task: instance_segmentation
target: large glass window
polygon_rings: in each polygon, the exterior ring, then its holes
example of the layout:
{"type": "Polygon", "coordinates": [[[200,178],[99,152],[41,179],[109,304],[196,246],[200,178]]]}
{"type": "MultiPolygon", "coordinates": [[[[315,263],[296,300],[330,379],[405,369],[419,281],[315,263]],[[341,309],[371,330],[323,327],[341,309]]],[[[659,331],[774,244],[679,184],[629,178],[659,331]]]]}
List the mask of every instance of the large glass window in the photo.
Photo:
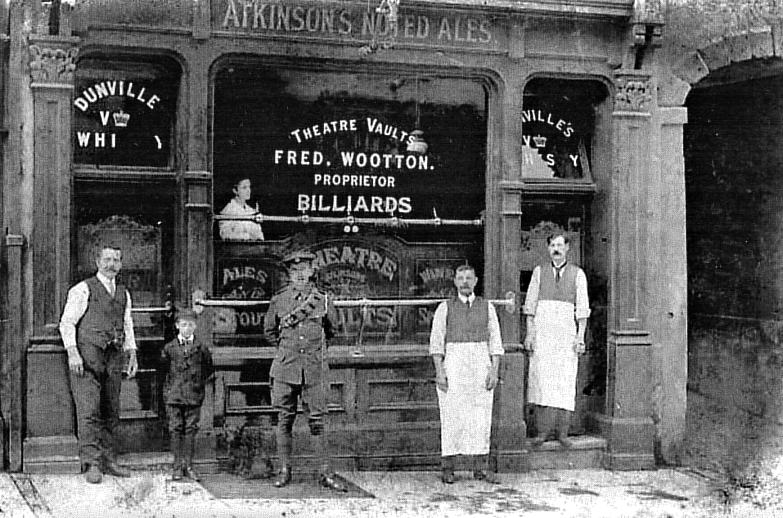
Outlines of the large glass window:
{"type": "Polygon", "coordinates": [[[172,149],[179,82],[179,72],[176,66],[165,59],[149,60],[141,62],[131,58],[118,58],[110,59],[97,56],[89,56],[80,60],[77,68],[74,107],[74,123],[73,146],[75,163],[96,166],[133,166],[166,168],[172,166],[172,149]]]}
{"type": "MultiPolygon", "coordinates": [[[[485,85],[480,79],[452,78],[419,72],[394,73],[301,70],[265,67],[254,64],[233,63],[219,69],[214,80],[214,203],[218,220],[215,226],[215,294],[227,298],[267,299],[287,281],[279,259],[291,250],[306,249],[317,255],[317,284],[339,299],[381,298],[400,299],[441,297],[451,293],[454,268],[469,261],[482,273],[487,126],[485,85]]],[[[338,342],[351,345],[360,340],[364,344],[416,343],[426,340],[435,304],[415,306],[339,307],[338,342]]],[[[220,311],[215,331],[231,343],[259,344],[264,307],[220,311]]]]}

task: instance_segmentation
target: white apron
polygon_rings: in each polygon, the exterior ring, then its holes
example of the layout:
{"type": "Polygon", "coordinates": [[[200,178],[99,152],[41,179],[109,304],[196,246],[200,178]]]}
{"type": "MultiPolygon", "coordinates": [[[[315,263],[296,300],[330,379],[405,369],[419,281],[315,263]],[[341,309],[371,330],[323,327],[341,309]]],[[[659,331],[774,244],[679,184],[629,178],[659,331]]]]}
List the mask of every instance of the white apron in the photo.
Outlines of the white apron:
{"type": "Polygon", "coordinates": [[[528,385],[528,403],[574,411],[575,406],[576,384],[578,365],[578,357],[573,347],[576,334],[575,309],[573,304],[567,302],[550,300],[538,300],[534,323],[536,330],[534,352],[530,355],[528,385]]]}
{"type": "Polygon", "coordinates": [[[491,367],[491,362],[487,342],[446,343],[446,351],[444,359],[444,368],[448,383],[448,391],[444,393],[438,389],[437,393],[439,402],[441,426],[441,452],[443,456],[460,455],[485,455],[489,453],[493,398],[493,392],[485,388],[486,379],[491,367]]]}

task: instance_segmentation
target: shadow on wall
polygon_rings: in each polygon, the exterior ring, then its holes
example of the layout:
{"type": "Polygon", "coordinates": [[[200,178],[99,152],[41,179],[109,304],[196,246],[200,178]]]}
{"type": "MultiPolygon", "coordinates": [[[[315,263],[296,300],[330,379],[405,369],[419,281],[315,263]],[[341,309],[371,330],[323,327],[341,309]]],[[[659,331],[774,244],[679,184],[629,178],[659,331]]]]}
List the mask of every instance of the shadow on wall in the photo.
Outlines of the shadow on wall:
{"type": "Polygon", "coordinates": [[[685,463],[724,476],[729,497],[740,493],[761,494],[754,489],[781,479],[779,460],[783,455],[783,361],[783,200],[780,196],[783,180],[779,173],[783,160],[780,126],[783,115],[783,100],[779,97],[783,76],[741,81],[725,70],[722,76],[733,77],[733,81],[710,80],[710,86],[695,87],[688,98],[689,121],[684,136],[686,175],[689,294],[688,406],[685,463]]]}

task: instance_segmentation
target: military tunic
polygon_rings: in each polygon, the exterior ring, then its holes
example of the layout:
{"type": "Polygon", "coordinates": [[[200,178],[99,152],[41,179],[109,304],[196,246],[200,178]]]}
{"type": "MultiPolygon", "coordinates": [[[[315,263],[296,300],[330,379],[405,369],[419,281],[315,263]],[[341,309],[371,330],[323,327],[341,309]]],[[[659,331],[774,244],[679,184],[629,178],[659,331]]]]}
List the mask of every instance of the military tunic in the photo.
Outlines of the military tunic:
{"type": "Polygon", "coordinates": [[[278,346],[269,375],[273,380],[273,403],[280,413],[280,423],[289,434],[295,417],[297,396],[301,396],[303,405],[308,413],[313,433],[319,433],[312,427],[322,428],[321,419],[326,412],[326,384],[328,380],[328,365],[325,357],[326,341],[333,336],[332,326],[336,319],[335,311],[325,295],[310,284],[299,287],[290,284],[273,296],[264,319],[265,334],[278,346]]]}

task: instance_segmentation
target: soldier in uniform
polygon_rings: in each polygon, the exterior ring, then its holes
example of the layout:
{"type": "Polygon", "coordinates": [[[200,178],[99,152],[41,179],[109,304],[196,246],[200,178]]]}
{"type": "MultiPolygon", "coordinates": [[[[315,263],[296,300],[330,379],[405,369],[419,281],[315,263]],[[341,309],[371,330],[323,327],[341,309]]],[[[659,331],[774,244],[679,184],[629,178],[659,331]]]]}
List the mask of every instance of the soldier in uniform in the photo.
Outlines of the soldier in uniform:
{"type": "Polygon", "coordinates": [[[278,413],[278,423],[276,435],[280,469],[274,485],[281,488],[291,481],[292,430],[297,411],[297,400],[301,398],[303,407],[308,417],[308,422],[316,453],[320,461],[320,484],[325,487],[340,491],[348,490],[330,469],[324,433],[327,405],[328,365],[325,357],[327,341],[333,336],[332,325],[336,320],[336,316],[326,294],[318,291],[311,281],[314,270],[315,255],[306,251],[297,251],[282,259],[288,270],[289,284],[274,295],[264,319],[264,332],[278,348],[271,367],[272,389],[272,402],[278,413]]]}

